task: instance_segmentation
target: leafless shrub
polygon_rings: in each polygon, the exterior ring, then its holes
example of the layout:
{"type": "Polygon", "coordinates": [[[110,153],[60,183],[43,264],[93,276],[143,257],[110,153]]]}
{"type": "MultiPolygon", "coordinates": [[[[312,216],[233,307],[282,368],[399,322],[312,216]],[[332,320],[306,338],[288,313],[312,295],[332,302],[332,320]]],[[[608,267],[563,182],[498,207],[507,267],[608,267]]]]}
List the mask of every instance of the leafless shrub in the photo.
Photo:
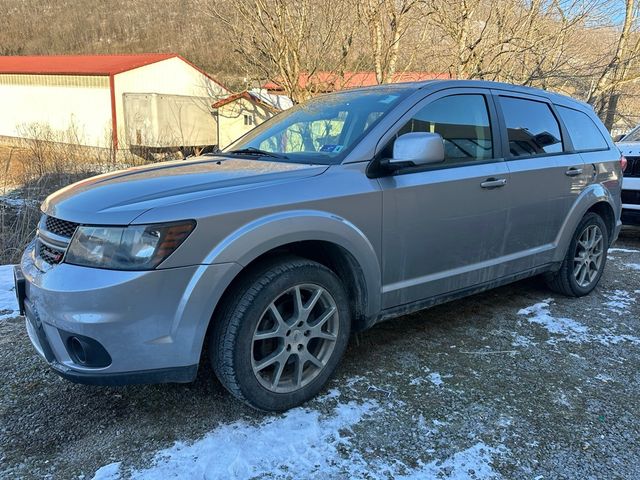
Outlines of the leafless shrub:
{"type": "Polygon", "coordinates": [[[78,130],[73,128],[63,132],[55,131],[45,125],[33,124],[21,127],[23,136],[19,157],[14,153],[18,149],[8,148],[9,153],[1,160],[0,171],[4,172],[0,189],[0,264],[17,262],[26,245],[32,240],[41,214],[40,205],[48,195],[68,185],[97,174],[146,163],[143,158],[128,152],[119,152],[115,154],[112,150],[85,147],[77,144],[82,141],[78,136],[78,130]]]}

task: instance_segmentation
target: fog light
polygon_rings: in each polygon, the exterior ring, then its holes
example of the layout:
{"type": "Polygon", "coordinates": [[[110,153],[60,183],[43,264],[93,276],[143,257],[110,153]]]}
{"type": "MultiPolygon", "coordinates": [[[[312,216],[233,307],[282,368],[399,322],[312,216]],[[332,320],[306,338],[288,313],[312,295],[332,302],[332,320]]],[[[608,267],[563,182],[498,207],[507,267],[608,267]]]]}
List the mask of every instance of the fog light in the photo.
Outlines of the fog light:
{"type": "Polygon", "coordinates": [[[60,333],[67,349],[69,355],[74,362],[85,367],[102,368],[109,366],[112,360],[109,354],[103,346],[98,341],[86,336],[60,330],[60,333]]]}
{"type": "Polygon", "coordinates": [[[68,344],[70,352],[75,359],[78,363],[85,364],[87,359],[87,355],[85,349],[85,347],[81,341],[77,337],[73,336],[68,339],[68,344]]]}

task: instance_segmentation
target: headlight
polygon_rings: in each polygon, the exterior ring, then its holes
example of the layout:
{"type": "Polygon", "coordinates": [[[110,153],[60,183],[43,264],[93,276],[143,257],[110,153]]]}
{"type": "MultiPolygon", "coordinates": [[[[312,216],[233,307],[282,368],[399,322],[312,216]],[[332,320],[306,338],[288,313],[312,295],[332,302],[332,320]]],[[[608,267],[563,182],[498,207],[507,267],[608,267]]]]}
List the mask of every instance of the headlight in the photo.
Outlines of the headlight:
{"type": "Polygon", "coordinates": [[[194,229],[196,222],[191,220],[184,222],[166,224],[119,227],[84,226],[78,227],[74,235],[64,258],[64,262],[76,265],[118,270],[150,270],[155,268],[172,253],[176,250],[194,229]]]}

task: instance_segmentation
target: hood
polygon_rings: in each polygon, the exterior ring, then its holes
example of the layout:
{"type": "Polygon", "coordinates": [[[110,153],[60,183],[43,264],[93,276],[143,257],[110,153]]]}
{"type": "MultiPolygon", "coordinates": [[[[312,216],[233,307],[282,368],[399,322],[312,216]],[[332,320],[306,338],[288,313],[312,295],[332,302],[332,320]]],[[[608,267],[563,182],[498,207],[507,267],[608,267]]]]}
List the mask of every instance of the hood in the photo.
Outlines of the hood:
{"type": "Polygon", "coordinates": [[[282,183],[319,174],[326,170],[326,166],[207,156],[186,160],[168,162],[139,167],[101,175],[78,182],[62,189],[49,196],[42,205],[43,212],[55,217],[79,223],[104,224],[127,224],[149,209],[220,195],[226,192],[252,188],[269,183],[282,183]]]}
{"type": "Polygon", "coordinates": [[[619,149],[622,155],[629,156],[640,156],[640,142],[619,142],[615,144],[619,149]]]}

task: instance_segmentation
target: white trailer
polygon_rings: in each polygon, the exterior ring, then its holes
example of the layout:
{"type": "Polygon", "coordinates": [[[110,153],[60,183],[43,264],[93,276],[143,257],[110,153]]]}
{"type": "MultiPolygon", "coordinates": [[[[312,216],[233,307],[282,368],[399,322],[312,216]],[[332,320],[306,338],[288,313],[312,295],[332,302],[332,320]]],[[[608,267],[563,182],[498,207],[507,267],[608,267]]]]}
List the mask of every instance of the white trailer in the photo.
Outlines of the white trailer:
{"type": "Polygon", "coordinates": [[[123,97],[124,117],[124,125],[127,143],[131,149],[150,149],[157,150],[190,147],[200,148],[208,146],[218,145],[218,128],[217,121],[210,97],[199,97],[152,93],[125,93],[123,97]]]}

